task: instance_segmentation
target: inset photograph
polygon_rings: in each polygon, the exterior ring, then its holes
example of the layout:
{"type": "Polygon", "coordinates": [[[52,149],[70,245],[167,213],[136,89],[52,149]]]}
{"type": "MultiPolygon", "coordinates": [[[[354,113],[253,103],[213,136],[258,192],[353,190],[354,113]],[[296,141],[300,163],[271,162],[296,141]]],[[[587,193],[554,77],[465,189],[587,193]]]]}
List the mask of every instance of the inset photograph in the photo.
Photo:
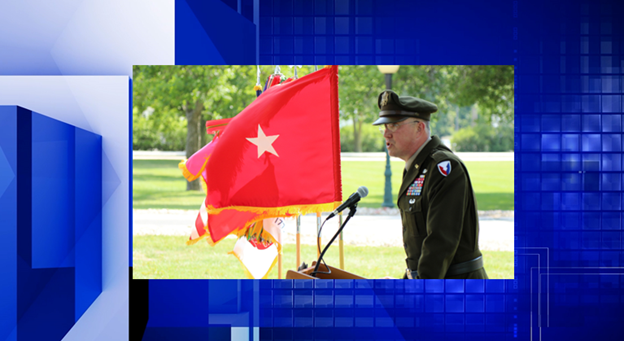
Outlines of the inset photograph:
{"type": "Polygon", "coordinates": [[[336,66],[238,65],[160,66],[140,65],[133,68],[133,279],[514,279],[514,75],[513,66],[336,66]]]}

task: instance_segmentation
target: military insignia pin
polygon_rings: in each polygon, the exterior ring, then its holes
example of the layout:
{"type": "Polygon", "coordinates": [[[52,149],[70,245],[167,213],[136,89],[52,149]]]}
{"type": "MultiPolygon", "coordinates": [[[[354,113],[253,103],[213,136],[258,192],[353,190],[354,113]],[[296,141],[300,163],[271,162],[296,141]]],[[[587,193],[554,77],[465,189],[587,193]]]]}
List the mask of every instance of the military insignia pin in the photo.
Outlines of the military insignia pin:
{"type": "Polygon", "coordinates": [[[437,167],[441,174],[446,177],[451,173],[451,166],[450,161],[445,161],[438,163],[437,167]]]}
{"type": "Polygon", "coordinates": [[[381,106],[385,106],[387,104],[389,95],[388,92],[384,92],[382,96],[381,102],[381,106]]]}
{"type": "Polygon", "coordinates": [[[424,169],[422,173],[425,174],[427,171],[427,169],[424,169]]]}
{"type": "Polygon", "coordinates": [[[409,200],[409,204],[414,204],[415,202],[415,198],[414,200],[413,198],[409,200]]]}

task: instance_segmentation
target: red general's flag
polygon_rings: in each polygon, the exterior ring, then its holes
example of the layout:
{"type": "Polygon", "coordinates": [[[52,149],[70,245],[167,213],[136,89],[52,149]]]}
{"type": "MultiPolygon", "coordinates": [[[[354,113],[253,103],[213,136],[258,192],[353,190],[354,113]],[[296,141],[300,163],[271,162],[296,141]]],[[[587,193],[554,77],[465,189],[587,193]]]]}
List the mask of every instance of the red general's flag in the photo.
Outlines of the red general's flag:
{"type": "MultiPolygon", "coordinates": [[[[188,244],[193,244],[206,237],[211,237],[208,241],[213,246],[216,239],[206,233],[209,229],[209,225],[213,225],[217,231],[236,231],[240,234],[245,232],[243,229],[247,221],[256,217],[258,215],[252,212],[240,212],[232,210],[218,214],[209,215],[206,209],[209,202],[207,196],[200,208],[191,234],[189,239],[188,244]]],[[[184,176],[188,181],[192,181],[201,178],[205,186],[208,177],[206,166],[211,155],[219,140],[219,135],[225,128],[231,119],[212,120],[206,123],[208,133],[215,133],[214,139],[194,154],[187,160],[180,162],[178,166],[182,171],[184,176]]]]}
{"type": "Polygon", "coordinates": [[[325,212],[334,210],[341,203],[340,149],[338,117],[338,66],[331,66],[292,81],[271,87],[228,123],[227,129],[222,131],[206,165],[207,196],[205,206],[209,222],[207,228],[214,244],[226,236],[263,219],[315,212],[325,212]],[[213,224],[212,216],[235,216],[238,224],[243,221],[241,226],[213,224]]]}
{"type": "Polygon", "coordinates": [[[178,166],[182,171],[185,178],[189,181],[193,181],[203,175],[205,180],[206,174],[204,173],[206,165],[218,140],[220,130],[221,132],[227,125],[231,118],[227,119],[215,120],[207,122],[207,133],[214,133],[215,135],[212,141],[211,141],[195,153],[188,159],[181,161],[178,166]]]}
{"type": "MultiPolygon", "coordinates": [[[[262,220],[247,227],[246,222],[250,221],[257,217],[258,213],[247,211],[227,210],[219,213],[209,215],[205,208],[209,205],[208,197],[206,197],[199,210],[195,223],[195,227],[192,231],[187,244],[193,244],[204,238],[209,237],[208,242],[213,246],[215,241],[210,234],[206,234],[211,224],[213,226],[212,230],[217,231],[232,231],[239,236],[247,234],[251,236],[255,233],[259,238],[275,242],[272,235],[263,229],[262,220]]],[[[178,166],[182,171],[185,178],[189,181],[193,181],[201,176],[205,189],[208,176],[206,169],[207,162],[219,140],[219,131],[223,131],[230,119],[223,120],[215,120],[207,122],[207,133],[216,133],[213,140],[194,154],[187,160],[180,162],[178,166]]],[[[249,248],[249,245],[244,245],[245,250],[249,248]]],[[[265,257],[268,253],[265,252],[261,254],[265,257]]],[[[250,250],[247,255],[253,254],[250,250]]],[[[246,271],[247,275],[252,272],[246,271]]],[[[265,219],[265,221],[270,220],[274,219],[265,219]]],[[[278,249],[277,245],[274,249],[278,249]]]]}

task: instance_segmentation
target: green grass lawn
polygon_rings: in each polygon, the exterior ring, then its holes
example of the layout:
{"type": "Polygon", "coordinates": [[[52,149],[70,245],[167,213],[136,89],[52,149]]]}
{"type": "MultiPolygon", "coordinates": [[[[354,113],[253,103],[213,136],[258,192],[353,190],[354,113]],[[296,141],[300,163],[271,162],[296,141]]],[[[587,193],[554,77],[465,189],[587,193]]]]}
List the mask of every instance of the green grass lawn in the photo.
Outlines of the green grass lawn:
{"type": "MultiPolygon", "coordinates": [[[[177,166],[180,161],[170,160],[133,160],[133,208],[138,209],[156,208],[179,209],[198,209],[206,195],[202,192],[186,191],[186,182],[177,166]]],[[[514,206],[513,197],[513,162],[509,161],[499,162],[466,162],[477,198],[478,210],[513,210],[514,206]]],[[[360,207],[381,207],[383,200],[385,162],[369,161],[343,161],[342,166],[343,198],[356,191],[359,186],[367,186],[370,194],[360,202],[360,207]]],[[[404,162],[391,162],[393,202],[396,202],[397,192],[400,186],[402,173],[404,166],[404,162]]]]}
{"type": "MultiPolygon", "coordinates": [[[[227,238],[211,248],[205,241],[189,246],[185,244],[187,236],[149,236],[133,236],[133,278],[166,279],[232,279],[245,278],[244,271],[236,256],[226,254],[233,249],[235,239],[227,238]]],[[[405,253],[401,247],[383,247],[345,246],[345,270],[372,279],[389,276],[401,279],[405,266],[405,253]]],[[[514,279],[513,252],[483,251],[486,270],[490,279],[514,279]]],[[[286,244],[283,251],[283,279],[287,270],[294,270],[296,266],[295,245],[286,244]]],[[[311,245],[301,245],[301,259],[309,264],[317,258],[316,247],[311,245]]],[[[325,256],[326,264],[339,267],[339,250],[337,242],[328,251],[325,256]]],[[[272,279],[277,279],[278,271],[277,265],[268,276],[272,279]]]]}
{"type": "Polygon", "coordinates": [[[138,209],[156,208],[179,209],[198,209],[205,198],[205,194],[201,191],[186,191],[186,182],[178,165],[179,161],[171,160],[133,160],[133,208],[138,209]]]}

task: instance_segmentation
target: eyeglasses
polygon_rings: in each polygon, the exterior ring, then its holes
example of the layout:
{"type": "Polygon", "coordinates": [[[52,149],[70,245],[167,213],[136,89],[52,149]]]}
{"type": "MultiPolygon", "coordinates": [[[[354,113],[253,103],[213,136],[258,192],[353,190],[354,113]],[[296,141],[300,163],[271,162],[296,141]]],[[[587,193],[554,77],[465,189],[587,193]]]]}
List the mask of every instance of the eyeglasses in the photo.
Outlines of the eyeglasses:
{"type": "Polygon", "coordinates": [[[397,131],[400,127],[406,123],[418,123],[421,121],[416,120],[414,121],[403,121],[395,123],[389,123],[382,125],[379,126],[379,131],[383,134],[385,134],[386,129],[393,133],[397,131]]]}

